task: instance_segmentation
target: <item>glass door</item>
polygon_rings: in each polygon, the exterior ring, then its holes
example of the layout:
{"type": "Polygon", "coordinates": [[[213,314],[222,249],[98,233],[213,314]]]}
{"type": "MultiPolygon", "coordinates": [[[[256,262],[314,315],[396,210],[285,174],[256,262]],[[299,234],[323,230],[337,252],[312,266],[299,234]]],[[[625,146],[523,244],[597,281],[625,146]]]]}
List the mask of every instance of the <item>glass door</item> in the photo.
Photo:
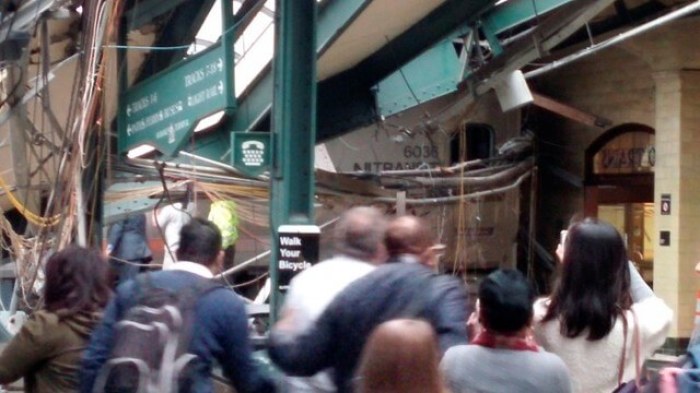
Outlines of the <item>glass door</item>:
{"type": "Polygon", "coordinates": [[[652,236],[654,229],[654,203],[622,203],[620,204],[607,204],[598,206],[598,215],[599,219],[610,223],[618,229],[626,243],[628,252],[628,257],[635,265],[640,272],[646,283],[653,284],[653,275],[654,243],[652,240],[652,236]]]}

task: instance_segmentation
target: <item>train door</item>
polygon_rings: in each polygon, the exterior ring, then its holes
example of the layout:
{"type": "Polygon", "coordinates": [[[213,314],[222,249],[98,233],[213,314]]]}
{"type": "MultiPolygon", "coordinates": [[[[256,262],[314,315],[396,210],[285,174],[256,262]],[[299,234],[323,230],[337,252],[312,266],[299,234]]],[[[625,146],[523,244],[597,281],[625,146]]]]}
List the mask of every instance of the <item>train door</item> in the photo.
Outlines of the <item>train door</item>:
{"type": "Polygon", "coordinates": [[[586,151],[586,174],[584,202],[585,216],[597,217],[614,225],[619,230],[626,242],[630,260],[634,262],[647,282],[652,283],[653,274],[654,244],[652,235],[654,228],[654,194],[655,136],[652,128],[639,124],[626,124],[609,130],[593,142],[586,151]]]}

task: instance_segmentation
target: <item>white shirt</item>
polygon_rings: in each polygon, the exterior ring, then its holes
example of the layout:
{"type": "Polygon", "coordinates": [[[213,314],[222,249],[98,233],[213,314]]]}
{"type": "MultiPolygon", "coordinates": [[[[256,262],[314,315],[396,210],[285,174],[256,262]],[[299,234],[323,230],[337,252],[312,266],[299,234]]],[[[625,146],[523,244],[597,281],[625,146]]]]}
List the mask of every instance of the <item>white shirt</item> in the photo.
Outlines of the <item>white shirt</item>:
{"type": "Polygon", "coordinates": [[[180,229],[191,220],[191,216],[187,212],[182,209],[182,203],[176,203],[163,207],[158,213],[156,217],[157,225],[162,229],[165,244],[164,253],[163,268],[167,269],[171,264],[175,262],[174,256],[179,246],[180,238],[180,229]]]}
{"type": "MultiPolygon", "coordinates": [[[[292,279],[285,302],[284,308],[294,310],[295,326],[297,333],[301,333],[312,325],[338,293],[339,293],[352,282],[372,271],[376,267],[369,263],[345,256],[335,256],[304,271],[292,279]]],[[[312,377],[305,378],[287,377],[289,392],[293,393],[306,392],[336,392],[335,386],[327,372],[321,372],[312,377]]]]}
{"type": "MultiPolygon", "coordinates": [[[[561,335],[559,320],[541,322],[547,310],[548,299],[540,299],[534,304],[535,337],[539,345],[560,357],[568,367],[573,385],[573,391],[579,393],[605,393],[613,391],[617,386],[618,373],[623,345],[624,332],[622,319],[618,318],[609,334],[601,339],[594,341],[587,340],[587,330],[574,339],[561,335]]],[[[673,312],[659,297],[652,296],[631,305],[639,322],[640,344],[640,362],[642,362],[664,343],[671,323],[673,312]]],[[[625,314],[628,324],[624,372],[622,381],[625,382],[635,378],[635,362],[636,354],[633,343],[634,320],[631,312],[626,310],[625,314]]]]}

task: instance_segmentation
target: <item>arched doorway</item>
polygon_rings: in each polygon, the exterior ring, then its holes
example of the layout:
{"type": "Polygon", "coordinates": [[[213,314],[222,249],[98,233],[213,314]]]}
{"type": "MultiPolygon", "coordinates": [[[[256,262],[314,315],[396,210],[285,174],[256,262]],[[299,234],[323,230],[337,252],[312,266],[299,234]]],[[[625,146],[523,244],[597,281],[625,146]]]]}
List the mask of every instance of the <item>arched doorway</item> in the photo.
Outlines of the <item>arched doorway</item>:
{"type": "Polygon", "coordinates": [[[639,268],[646,281],[651,283],[653,278],[654,232],[654,176],[655,154],[655,133],[653,128],[640,124],[631,123],[612,128],[595,140],[586,151],[584,211],[587,216],[598,217],[616,226],[627,242],[629,257],[639,268]]]}

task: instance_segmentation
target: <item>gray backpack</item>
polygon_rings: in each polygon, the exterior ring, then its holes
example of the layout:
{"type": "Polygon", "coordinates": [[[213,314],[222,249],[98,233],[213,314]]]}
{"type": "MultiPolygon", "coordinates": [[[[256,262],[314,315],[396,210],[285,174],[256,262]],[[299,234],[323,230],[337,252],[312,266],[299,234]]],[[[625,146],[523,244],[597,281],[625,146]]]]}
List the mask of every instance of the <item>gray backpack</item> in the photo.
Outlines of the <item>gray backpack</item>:
{"type": "Polygon", "coordinates": [[[193,362],[197,357],[188,352],[192,335],[196,302],[203,294],[223,286],[211,280],[202,279],[195,285],[174,291],[153,286],[150,281],[150,273],[138,275],[136,281],[137,289],[134,304],[128,309],[123,318],[116,323],[114,328],[115,336],[110,357],[100,371],[95,384],[94,392],[119,393],[180,393],[190,392],[193,362]]]}

